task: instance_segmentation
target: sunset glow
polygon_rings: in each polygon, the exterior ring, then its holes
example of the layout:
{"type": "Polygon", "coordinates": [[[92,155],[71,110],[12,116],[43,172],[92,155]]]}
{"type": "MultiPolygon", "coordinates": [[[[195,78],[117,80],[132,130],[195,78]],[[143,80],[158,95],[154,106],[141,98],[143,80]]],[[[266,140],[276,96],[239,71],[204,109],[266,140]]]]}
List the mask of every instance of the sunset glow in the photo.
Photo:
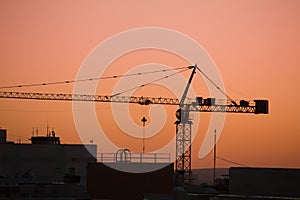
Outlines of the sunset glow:
{"type": "MultiPolygon", "coordinates": [[[[218,141],[217,156],[247,166],[300,168],[299,148],[300,135],[299,116],[300,108],[297,104],[300,100],[299,68],[300,36],[300,1],[261,0],[247,1],[232,0],[224,1],[134,1],[42,1],[32,0],[28,1],[2,0],[0,4],[1,45],[0,50],[1,60],[0,87],[14,85],[74,80],[84,60],[96,46],[110,37],[124,31],[136,28],[157,27],[172,29],[188,36],[204,47],[217,66],[222,76],[227,94],[234,99],[265,99],[269,100],[269,115],[263,115],[227,113],[224,127],[218,141]]],[[[7,129],[8,140],[17,142],[18,137],[23,143],[28,143],[34,129],[38,127],[40,135],[45,135],[47,125],[54,128],[63,143],[81,143],[73,119],[71,102],[0,99],[0,127],[7,129]]],[[[159,63],[175,69],[193,64],[169,52],[146,49],[131,52],[118,58],[108,67],[103,76],[108,76],[124,74],[135,67],[147,63],[159,63]]],[[[135,152],[142,151],[142,140],[131,137],[122,132],[113,120],[110,103],[96,103],[95,107],[99,123],[111,141],[121,148],[128,148],[135,152]]],[[[165,125],[159,134],[146,139],[146,151],[151,152],[165,145],[175,137],[175,112],[178,106],[164,106],[167,117],[165,125]]],[[[198,131],[192,146],[192,168],[211,168],[213,161],[212,152],[202,159],[198,159],[198,153],[209,125],[211,113],[201,113],[198,131]]],[[[73,93],[73,83],[44,86],[2,89],[0,91],[45,92],[54,93],[73,93]]],[[[171,91],[156,84],[140,88],[134,92],[134,96],[174,97],[171,91]]],[[[152,123],[149,112],[152,106],[130,105],[130,114],[135,123],[142,127],[141,119],[144,115],[148,120],[145,125],[152,123]]],[[[111,95],[119,79],[99,80],[96,94],[111,95]]],[[[196,73],[192,86],[198,96],[209,97],[208,89],[200,75],[196,73]]],[[[234,164],[219,160],[216,167],[237,166],[234,164]]],[[[190,71],[181,74],[188,79],[190,71]]],[[[164,75],[154,75],[154,79],[164,75]]],[[[176,82],[176,76],[170,78],[176,82]]]]}

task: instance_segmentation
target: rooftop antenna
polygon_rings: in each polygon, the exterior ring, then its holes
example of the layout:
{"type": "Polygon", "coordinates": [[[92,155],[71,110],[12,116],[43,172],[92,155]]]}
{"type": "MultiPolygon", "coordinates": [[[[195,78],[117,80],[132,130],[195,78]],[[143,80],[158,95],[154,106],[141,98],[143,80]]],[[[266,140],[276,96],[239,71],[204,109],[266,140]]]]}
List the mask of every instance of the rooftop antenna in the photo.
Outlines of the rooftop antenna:
{"type": "Polygon", "coordinates": [[[214,129],[214,159],[213,157],[214,161],[213,166],[214,164],[213,169],[213,183],[215,186],[216,181],[215,177],[216,179],[216,129],[214,129]]]}
{"type": "Polygon", "coordinates": [[[32,133],[32,137],[34,137],[34,131],[35,131],[33,126],[32,133]]]}
{"type": "Polygon", "coordinates": [[[46,129],[46,136],[49,137],[50,135],[49,129],[48,118],[48,114],[47,112],[46,119],[47,126],[46,129]]]}
{"type": "Polygon", "coordinates": [[[47,137],[50,136],[48,123],[47,121],[47,129],[46,127],[47,131],[46,129],[46,135],[47,137]]]}
{"type": "Polygon", "coordinates": [[[36,136],[38,136],[38,127],[36,127],[36,136]]]}

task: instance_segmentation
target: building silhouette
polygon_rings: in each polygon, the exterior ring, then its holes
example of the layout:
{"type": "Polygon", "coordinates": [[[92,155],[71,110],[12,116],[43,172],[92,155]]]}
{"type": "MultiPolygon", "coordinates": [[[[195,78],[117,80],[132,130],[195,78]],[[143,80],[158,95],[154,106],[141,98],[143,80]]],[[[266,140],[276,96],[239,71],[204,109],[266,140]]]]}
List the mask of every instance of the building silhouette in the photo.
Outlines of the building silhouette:
{"type": "MultiPolygon", "coordinates": [[[[96,162],[96,158],[97,146],[92,144],[87,145],[75,144],[61,144],[59,138],[54,134],[45,136],[31,137],[31,144],[20,144],[8,143],[2,139],[0,146],[0,197],[21,197],[25,198],[30,197],[75,197],[84,196],[86,189],[86,168],[88,163],[96,162]]],[[[4,138],[4,132],[6,135],[6,131],[1,131],[0,138],[4,138]]]]}

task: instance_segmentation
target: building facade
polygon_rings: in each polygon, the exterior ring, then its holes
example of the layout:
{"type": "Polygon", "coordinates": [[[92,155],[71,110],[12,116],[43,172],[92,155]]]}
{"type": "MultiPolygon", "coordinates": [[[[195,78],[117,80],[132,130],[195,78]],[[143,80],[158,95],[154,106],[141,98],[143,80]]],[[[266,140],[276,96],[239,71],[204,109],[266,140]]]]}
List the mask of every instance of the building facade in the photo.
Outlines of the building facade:
{"type": "Polygon", "coordinates": [[[4,143],[0,144],[0,196],[18,195],[23,196],[75,196],[83,195],[86,190],[86,168],[88,163],[96,162],[96,157],[97,149],[96,145],[65,144],[61,144],[54,137],[49,135],[49,136],[30,139],[35,142],[32,144],[20,144],[4,143]],[[43,140],[48,142],[42,143],[43,140]],[[48,141],[54,141],[52,143],[48,141]]]}

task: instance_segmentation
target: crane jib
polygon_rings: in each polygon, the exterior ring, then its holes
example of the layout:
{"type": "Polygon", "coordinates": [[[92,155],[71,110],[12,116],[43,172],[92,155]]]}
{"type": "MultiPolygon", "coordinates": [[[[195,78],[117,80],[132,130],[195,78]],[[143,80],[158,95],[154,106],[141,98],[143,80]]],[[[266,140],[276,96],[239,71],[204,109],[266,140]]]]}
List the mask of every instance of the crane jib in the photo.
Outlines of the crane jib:
{"type": "MultiPolygon", "coordinates": [[[[28,99],[37,100],[46,100],[69,101],[81,101],[104,102],[127,103],[133,103],[143,105],[157,104],[172,105],[180,105],[179,100],[176,98],[149,97],[122,96],[97,95],[73,94],[66,94],[44,93],[15,92],[8,92],[0,91],[0,98],[28,99]]],[[[221,112],[240,113],[269,114],[268,104],[268,100],[254,100],[254,105],[250,105],[248,101],[240,100],[240,104],[233,104],[229,103],[225,104],[216,104],[216,99],[212,98],[203,99],[202,97],[197,97],[193,102],[190,98],[188,103],[183,105],[183,107],[189,107],[188,111],[209,112],[221,112]]]]}

